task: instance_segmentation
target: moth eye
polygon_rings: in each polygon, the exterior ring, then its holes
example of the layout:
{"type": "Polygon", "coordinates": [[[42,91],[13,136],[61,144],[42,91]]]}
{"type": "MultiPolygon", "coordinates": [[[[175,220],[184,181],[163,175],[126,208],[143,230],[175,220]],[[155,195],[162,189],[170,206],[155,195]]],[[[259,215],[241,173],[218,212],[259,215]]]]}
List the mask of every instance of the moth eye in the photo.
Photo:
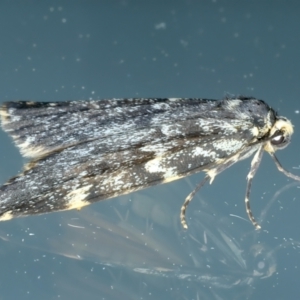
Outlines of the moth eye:
{"type": "Polygon", "coordinates": [[[287,142],[286,138],[283,133],[279,133],[281,134],[277,135],[271,139],[271,143],[274,145],[281,145],[286,143],[287,142]]]}

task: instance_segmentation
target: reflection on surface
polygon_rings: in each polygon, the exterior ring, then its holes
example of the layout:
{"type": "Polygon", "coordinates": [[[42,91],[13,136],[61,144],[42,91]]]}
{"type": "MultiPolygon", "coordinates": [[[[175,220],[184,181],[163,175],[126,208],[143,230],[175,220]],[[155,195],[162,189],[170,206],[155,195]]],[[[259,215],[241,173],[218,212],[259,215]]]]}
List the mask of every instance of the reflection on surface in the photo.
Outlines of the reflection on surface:
{"type": "MultiPolygon", "coordinates": [[[[260,232],[254,230],[249,222],[226,212],[226,206],[220,205],[217,210],[203,200],[198,200],[197,209],[189,220],[189,230],[183,231],[180,226],[176,208],[172,214],[171,202],[165,203],[158,202],[139,193],[136,199],[131,196],[118,201],[106,202],[83,210],[34,218],[21,219],[14,225],[18,226],[13,233],[6,232],[1,234],[2,239],[11,251],[18,249],[18,257],[22,260],[22,255],[32,257],[33,264],[45,278],[55,286],[56,294],[79,299],[86,296],[91,299],[100,293],[106,299],[163,299],[168,298],[179,299],[250,299],[257,288],[278,272],[278,262],[277,255],[279,250],[293,248],[298,252],[299,243],[290,239],[276,242],[275,246],[268,243],[269,232],[265,229],[260,232]],[[52,269],[53,276],[47,275],[47,267],[52,269]]],[[[264,219],[282,190],[267,204],[260,217],[260,222],[265,223],[264,219]]]]}

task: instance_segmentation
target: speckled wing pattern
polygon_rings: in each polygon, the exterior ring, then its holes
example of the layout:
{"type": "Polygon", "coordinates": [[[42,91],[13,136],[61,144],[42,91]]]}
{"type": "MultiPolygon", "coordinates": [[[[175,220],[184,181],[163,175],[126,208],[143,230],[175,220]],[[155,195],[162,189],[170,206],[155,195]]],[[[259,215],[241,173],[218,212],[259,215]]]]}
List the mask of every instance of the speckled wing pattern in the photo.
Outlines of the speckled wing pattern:
{"type": "Polygon", "coordinates": [[[157,184],[171,181],[201,171],[209,172],[217,165],[225,162],[238,154],[236,161],[252,154],[257,148],[254,144],[265,136],[275,120],[276,114],[269,106],[262,101],[251,98],[242,98],[218,100],[169,98],[165,99],[120,99],[42,103],[25,101],[3,103],[1,110],[2,129],[11,135],[23,156],[33,159],[25,167],[23,172],[9,181],[0,188],[0,219],[5,220],[15,217],[78,208],[97,201],[128,193],[157,184]]]}

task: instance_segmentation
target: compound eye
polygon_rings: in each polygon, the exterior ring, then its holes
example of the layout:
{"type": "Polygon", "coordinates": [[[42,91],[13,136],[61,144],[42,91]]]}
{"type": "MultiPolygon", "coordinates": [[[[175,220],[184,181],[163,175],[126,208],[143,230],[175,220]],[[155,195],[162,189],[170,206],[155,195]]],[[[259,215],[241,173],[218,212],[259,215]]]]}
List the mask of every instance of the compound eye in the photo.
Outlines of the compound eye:
{"type": "Polygon", "coordinates": [[[275,136],[271,139],[271,143],[274,145],[281,145],[286,143],[287,142],[285,137],[283,133],[277,133],[279,134],[275,136]]]}

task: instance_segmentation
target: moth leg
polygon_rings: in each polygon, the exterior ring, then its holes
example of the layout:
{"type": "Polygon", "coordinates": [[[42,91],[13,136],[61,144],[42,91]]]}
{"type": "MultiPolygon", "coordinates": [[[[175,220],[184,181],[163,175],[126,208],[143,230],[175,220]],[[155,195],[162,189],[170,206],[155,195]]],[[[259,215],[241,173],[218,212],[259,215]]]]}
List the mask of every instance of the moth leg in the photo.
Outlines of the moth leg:
{"type": "Polygon", "coordinates": [[[205,177],[196,187],[186,198],[181,208],[180,215],[180,220],[182,225],[184,229],[187,229],[188,227],[185,216],[186,209],[190,202],[198,191],[199,191],[210,178],[209,174],[208,176],[207,174],[205,177]]]}
{"type": "Polygon", "coordinates": [[[224,161],[218,165],[214,168],[207,170],[205,170],[207,174],[206,176],[186,198],[181,208],[180,216],[180,220],[182,225],[184,229],[185,229],[189,228],[186,222],[185,214],[187,207],[195,195],[206,182],[210,179],[210,183],[213,183],[212,182],[216,176],[237,162],[240,158],[240,152],[237,153],[237,154],[224,161]]]}
{"type": "Polygon", "coordinates": [[[252,213],[250,205],[250,193],[252,182],[252,180],[260,164],[264,150],[262,146],[257,150],[251,162],[251,168],[247,176],[247,183],[245,201],[246,211],[248,216],[250,220],[254,226],[256,230],[259,230],[261,227],[256,221],[252,213]]]}
{"type": "Polygon", "coordinates": [[[300,177],[293,174],[285,170],[281,165],[279,161],[275,155],[274,153],[270,152],[269,153],[273,159],[279,171],[286,175],[288,177],[293,179],[297,181],[300,181],[300,177]]]}

